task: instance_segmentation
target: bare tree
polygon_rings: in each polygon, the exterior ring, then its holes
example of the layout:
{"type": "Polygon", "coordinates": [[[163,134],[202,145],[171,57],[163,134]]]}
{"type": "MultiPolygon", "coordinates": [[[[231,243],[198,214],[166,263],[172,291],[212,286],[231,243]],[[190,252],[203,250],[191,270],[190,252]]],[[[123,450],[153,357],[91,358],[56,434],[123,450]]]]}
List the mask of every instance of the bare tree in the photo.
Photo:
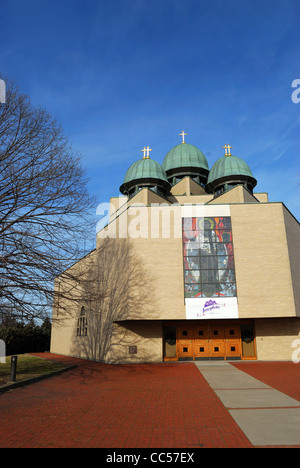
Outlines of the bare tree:
{"type": "Polygon", "coordinates": [[[23,95],[13,83],[6,81],[6,104],[0,104],[0,309],[6,313],[12,313],[26,317],[40,317],[47,306],[52,306],[53,296],[53,279],[82,256],[82,238],[86,237],[91,225],[91,209],[96,202],[88,194],[86,177],[81,165],[79,155],[74,152],[68,139],[54,118],[41,108],[34,108],[27,97],[23,95]]]}

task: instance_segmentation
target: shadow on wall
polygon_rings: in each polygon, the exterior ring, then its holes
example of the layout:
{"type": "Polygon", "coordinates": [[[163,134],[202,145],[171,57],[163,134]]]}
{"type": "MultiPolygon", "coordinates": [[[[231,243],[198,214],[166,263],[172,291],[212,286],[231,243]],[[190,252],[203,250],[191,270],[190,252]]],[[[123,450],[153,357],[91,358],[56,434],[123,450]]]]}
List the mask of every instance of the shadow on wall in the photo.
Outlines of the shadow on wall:
{"type": "MultiPolygon", "coordinates": [[[[141,340],[137,330],[121,322],[127,320],[133,320],[139,316],[153,316],[155,308],[155,302],[151,293],[151,279],[145,271],[141,260],[134,255],[134,250],[129,239],[118,239],[108,238],[103,240],[99,248],[93,252],[85,280],[81,284],[82,296],[80,313],[74,327],[72,347],[72,355],[97,361],[114,362],[128,361],[135,362],[144,362],[146,358],[144,354],[145,342],[140,346],[138,356],[130,346],[137,346],[133,339],[141,340]]],[[[159,334],[157,324],[153,330],[154,336],[159,334]]]]}
{"type": "Polygon", "coordinates": [[[111,352],[108,357],[110,363],[120,363],[124,362],[129,363],[160,362],[163,360],[162,351],[162,320],[146,320],[134,321],[119,322],[115,324],[115,333],[113,336],[111,348],[111,352]]]}
{"type": "Polygon", "coordinates": [[[283,336],[292,337],[296,337],[300,335],[300,322],[299,317],[289,317],[287,318],[260,318],[255,320],[256,333],[258,337],[263,337],[267,338],[269,337],[273,338],[277,336],[279,337],[283,336]]]}

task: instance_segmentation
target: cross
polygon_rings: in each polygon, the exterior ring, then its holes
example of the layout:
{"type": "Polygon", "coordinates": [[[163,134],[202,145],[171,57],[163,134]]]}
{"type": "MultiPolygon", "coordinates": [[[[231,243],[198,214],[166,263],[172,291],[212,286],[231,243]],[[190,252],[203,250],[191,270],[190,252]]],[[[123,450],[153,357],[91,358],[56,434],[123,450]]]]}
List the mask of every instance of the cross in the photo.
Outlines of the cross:
{"type": "Polygon", "coordinates": [[[222,148],[226,149],[225,150],[225,156],[231,156],[231,154],[230,149],[233,147],[228,144],[228,145],[225,144],[222,148]]]}
{"type": "Polygon", "coordinates": [[[149,148],[149,147],[148,145],[146,149],[147,151],[147,158],[150,158],[149,152],[153,150],[149,148]]]}
{"type": "Polygon", "coordinates": [[[183,133],[185,132],[183,130],[182,133],[178,134],[181,136],[182,136],[183,141],[181,142],[184,143],[185,143],[184,138],[186,134],[187,136],[187,133],[183,133]]]}
{"type": "Polygon", "coordinates": [[[149,153],[149,152],[153,150],[149,148],[149,146],[146,147],[148,148],[144,147],[141,151],[145,153],[144,154],[143,159],[147,159],[150,158],[149,153]]]}

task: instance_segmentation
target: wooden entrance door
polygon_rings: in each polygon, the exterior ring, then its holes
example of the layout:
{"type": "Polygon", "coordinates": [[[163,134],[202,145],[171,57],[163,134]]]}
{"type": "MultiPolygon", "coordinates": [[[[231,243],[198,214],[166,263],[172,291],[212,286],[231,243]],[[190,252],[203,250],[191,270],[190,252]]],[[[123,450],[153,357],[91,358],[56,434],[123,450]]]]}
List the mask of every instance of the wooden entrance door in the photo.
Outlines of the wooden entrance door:
{"type": "Polygon", "coordinates": [[[241,358],[242,351],[241,342],[241,332],[240,325],[234,322],[230,323],[226,323],[217,321],[207,321],[203,320],[195,323],[177,326],[177,358],[180,360],[218,359],[241,358]]]}
{"type": "Polygon", "coordinates": [[[234,358],[241,357],[241,329],[240,325],[236,324],[232,323],[234,324],[226,325],[225,328],[225,335],[226,357],[228,358],[234,358]]]}
{"type": "Polygon", "coordinates": [[[188,325],[186,326],[181,326],[177,327],[177,348],[178,358],[181,359],[186,359],[188,360],[193,359],[194,354],[193,331],[193,327],[188,325]]]}
{"type": "Polygon", "coordinates": [[[194,353],[195,359],[200,359],[202,358],[207,359],[209,356],[209,332],[207,323],[203,322],[194,326],[194,353]]]}
{"type": "Polygon", "coordinates": [[[218,358],[223,359],[225,358],[225,354],[224,331],[224,327],[222,324],[218,324],[218,322],[214,323],[216,324],[211,324],[209,327],[209,356],[212,358],[218,358]]]}

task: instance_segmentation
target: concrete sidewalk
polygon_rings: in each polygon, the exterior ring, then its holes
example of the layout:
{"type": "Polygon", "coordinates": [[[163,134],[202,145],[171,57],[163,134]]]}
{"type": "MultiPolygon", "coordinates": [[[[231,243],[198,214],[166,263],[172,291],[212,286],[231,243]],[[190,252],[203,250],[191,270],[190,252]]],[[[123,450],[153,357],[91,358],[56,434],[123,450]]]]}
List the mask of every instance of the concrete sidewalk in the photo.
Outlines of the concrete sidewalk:
{"type": "Polygon", "coordinates": [[[297,400],[275,389],[237,368],[233,366],[228,362],[195,362],[196,366],[244,433],[254,446],[259,446],[300,445],[300,402],[297,400]]]}

